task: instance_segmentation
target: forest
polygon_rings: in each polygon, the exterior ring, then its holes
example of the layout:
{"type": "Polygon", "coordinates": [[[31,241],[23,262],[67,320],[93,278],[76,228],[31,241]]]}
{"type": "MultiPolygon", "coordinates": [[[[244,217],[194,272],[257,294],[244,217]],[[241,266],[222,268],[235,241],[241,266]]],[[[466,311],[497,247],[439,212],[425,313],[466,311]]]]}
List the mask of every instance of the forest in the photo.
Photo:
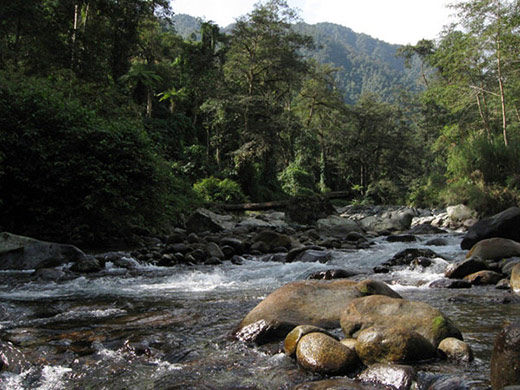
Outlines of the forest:
{"type": "MultiPolygon", "coordinates": [[[[133,233],[159,233],[179,224],[194,208],[209,203],[261,202],[339,191],[349,192],[349,202],[376,204],[407,204],[419,207],[440,207],[463,202],[485,215],[519,203],[520,187],[520,0],[466,0],[454,6],[458,22],[445,28],[436,40],[425,40],[398,49],[399,57],[420,71],[409,88],[394,89],[390,99],[384,78],[374,79],[372,90],[360,90],[357,80],[337,77],[344,70],[321,60],[334,57],[334,46],[325,47],[310,35],[312,29],[302,28],[297,13],[283,0],[263,0],[225,32],[212,22],[203,22],[194,38],[182,38],[172,21],[174,6],[165,0],[14,0],[0,3],[0,230],[73,243],[93,243],[133,233]]],[[[369,70],[353,60],[349,74],[362,74],[369,70]]]]}

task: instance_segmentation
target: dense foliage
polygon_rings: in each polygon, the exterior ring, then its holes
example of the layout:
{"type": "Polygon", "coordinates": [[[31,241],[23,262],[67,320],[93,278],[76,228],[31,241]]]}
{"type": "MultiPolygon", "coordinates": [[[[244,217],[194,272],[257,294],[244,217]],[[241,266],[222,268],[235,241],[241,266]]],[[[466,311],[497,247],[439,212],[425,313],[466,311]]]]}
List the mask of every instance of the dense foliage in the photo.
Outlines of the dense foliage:
{"type": "Polygon", "coordinates": [[[183,216],[201,202],[232,202],[272,200],[288,196],[340,190],[350,192],[352,201],[430,205],[464,201],[486,213],[516,202],[520,185],[519,164],[519,9],[519,1],[473,0],[457,4],[461,23],[446,30],[437,42],[423,41],[400,49],[402,59],[389,57],[396,48],[331,24],[303,25],[284,0],[265,0],[236,22],[226,35],[212,22],[201,22],[199,31],[184,38],[175,31],[169,3],[164,0],[16,0],[0,3],[0,227],[18,233],[76,242],[97,240],[144,231],[160,232],[181,221],[183,216]],[[413,67],[416,80],[406,79],[399,69],[405,61],[413,67]],[[417,83],[422,83],[423,92],[417,93],[417,83]]]}

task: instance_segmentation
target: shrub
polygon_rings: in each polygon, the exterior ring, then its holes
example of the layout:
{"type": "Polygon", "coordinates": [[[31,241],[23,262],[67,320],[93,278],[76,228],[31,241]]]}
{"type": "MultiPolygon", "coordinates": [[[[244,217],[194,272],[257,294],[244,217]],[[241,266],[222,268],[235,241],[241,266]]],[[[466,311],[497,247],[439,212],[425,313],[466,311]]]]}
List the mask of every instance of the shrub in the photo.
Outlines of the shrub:
{"type": "Polygon", "coordinates": [[[102,119],[74,98],[60,93],[46,80],[32,79],[22,83],[14,83],[0,77],[0,154],[3,158],[3,169],[0,175],[0,198],[3,203],[0,214],[4,229],[20,234],[32,235],[40,238],[79,243],[93,243],[115,236],[126,236],[136,227],[156,231],[165,230],[175,217],[177,197],[175,192],[179,185],[179,179],[172,177],[169,166],[158,157],[140,122],[122,119],[109,121],[102,119]]]}
{"type": "Polygon", "coordinates": [[[230,179],[227,178],[223,180],[212,176],[201,180],[194,184],[193,189],[201,198],[207,202],[216,203],[241,203],[246,201],[246,198],[241,189],[239,184],[230,179]]]}
{"type": "Polygon", "coordinates": [[[279,174],[278,178],[281,184],[283,191],[288,194],[294,196],[310,196],[316,194],[314,179],[313,175],[308,172],[296,163],[291,163],[284,171],[279,174]]]}
{"type": "Polygon", "coordinates": [[[375,204],[385,204],[387,205],[400,203],[399,202],[401,194],[399,188],[395,183],[390,180],[386,179],[382,179],[371,183],[368,187],[366,192],[365,197],[375,204]]]}

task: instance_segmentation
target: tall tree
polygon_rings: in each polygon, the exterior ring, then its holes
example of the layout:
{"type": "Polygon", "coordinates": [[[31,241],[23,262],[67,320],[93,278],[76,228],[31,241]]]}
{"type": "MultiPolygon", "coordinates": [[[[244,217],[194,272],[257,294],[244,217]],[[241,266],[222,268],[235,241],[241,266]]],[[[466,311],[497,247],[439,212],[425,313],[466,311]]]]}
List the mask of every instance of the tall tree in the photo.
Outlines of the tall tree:
{"type": "Polygon", "coordinates": [[[239,164],[250,166],[255,161],[260,163],[262,180],[267,184],[276,177],[276,156],[280,142],[280,134],[284,129],[283,113],[289,108],[295,89],[297,89],[306,70],[306,65],[299,50],[311,44],[310,38],[294,33],[291,29],[291,23],[296,20],[296,15],[284,0],[271,0],[256,5],[254,10],[245,17],[238,20],[234,28],[225,68],[225,75],[238,104],[234,104],[241,119],[240,132],[240,149],[237,153],[239,164]]]}

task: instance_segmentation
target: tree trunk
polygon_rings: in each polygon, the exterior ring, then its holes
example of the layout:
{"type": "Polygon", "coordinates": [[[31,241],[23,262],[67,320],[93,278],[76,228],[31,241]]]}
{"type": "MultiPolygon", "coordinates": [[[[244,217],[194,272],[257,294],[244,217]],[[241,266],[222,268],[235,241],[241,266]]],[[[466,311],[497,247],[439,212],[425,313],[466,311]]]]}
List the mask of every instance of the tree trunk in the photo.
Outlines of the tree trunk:
{"type": "Polygon", "coordinates": [[[498,78],[500,93],[501,104],[502,114],[502,129],[503,133],[504,143],[506,147],[508,146],[507,123],[506,104],[503,78],[502,71],[501,45],[501,33],[500,29],[501,17],[500,2],[501,1],[497,0],[497,6],[498,22],[497,45],[497,66],[498,78]]]}

